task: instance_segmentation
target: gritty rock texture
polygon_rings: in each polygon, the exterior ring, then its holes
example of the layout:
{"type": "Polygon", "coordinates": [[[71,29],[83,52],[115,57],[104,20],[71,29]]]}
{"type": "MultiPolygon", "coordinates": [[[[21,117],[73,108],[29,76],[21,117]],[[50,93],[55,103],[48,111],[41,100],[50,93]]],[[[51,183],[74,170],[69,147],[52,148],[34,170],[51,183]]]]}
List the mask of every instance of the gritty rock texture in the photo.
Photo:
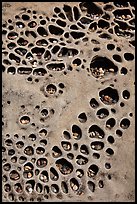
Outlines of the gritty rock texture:
{"type": "Polygon", "coordinates": [[[2,9],[2,93],[2,180],[3,201],[12,202],[28,202],[32,201],[39,202],[64,201],[97,202],[101,201],[112,202],[124,201],[131,202],[135,201],[135,130],[135,91],[134,87],[135,83],[135,14],[134,1],[121,3],[115,2],[93,2],[89,3],[85,2],[3,2],[2,9]]]}

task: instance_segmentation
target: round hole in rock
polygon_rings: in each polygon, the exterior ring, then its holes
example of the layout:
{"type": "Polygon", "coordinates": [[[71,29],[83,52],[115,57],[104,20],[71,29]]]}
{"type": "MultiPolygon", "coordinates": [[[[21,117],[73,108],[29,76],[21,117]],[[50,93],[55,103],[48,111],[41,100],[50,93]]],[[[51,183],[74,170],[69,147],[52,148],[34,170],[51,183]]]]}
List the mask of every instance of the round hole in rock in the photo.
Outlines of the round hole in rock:
{"type": "Polygon", "coordinates": [[[36,153],[40,155],[44,153],[45,151],[46,150],[42,147],[37,147],[36,152],[36,153]]]}
{"type": "Polygon", "coordinates": [[[84,112],[80,114],[79,113],[78,118],[81,123],[85,123],[87,121],[87,117],[85,113],[84,112]]]}
{"type": "Polygon", "coordinates": [[[98,107],[99,107],[99,103],[97,102],[95,98],[92,98],[90,101],[90,106],[95,109],[98,107]]]}
{"type": "Polygon", "coordinates": [[[123,132],[121,130],[117,129],[116,132],[116,133],[120,138],[123,134],[123,132]]]}
{"type": "Polygon", "coordinates": [[[130,61],[134,60],[134,55],[131,53],[124,53],[124,56],[125,60],[130,61]]]}
{"type": "Polygon", "coordinates": [[[63,83],[59,83],[59,87],[63,89],[65,87],[63,83]]]}
{"type": "Polygon", "coordinates": [[[35,141],[37,137],[36,136],[35,134],[30,134],[28,138],[30,139],[28,140],[35,141]]]}
{"type": "Polygon", "coordinates": [[[114,153],[113,149],[109,148],[107,148],[106,151],[107,155],[110,156],[114,154],[114,153]]]}
{"type": "Polygon", "coordinates": [[[130,98],[130,92],[128,90],[124,90],[122,93],[123,98],[126,99],[126,100],[130,98]]]}
{"type": "Polygon", "coordinates": [[[111,111],[111,112],[115,114],[116,112],[116,110],[112,108],[111,111]]]}
{"type": "Polygon", "coordinates": [[[32,146],[28,146],[24,149],[24,153],[29,156],[32,156],[34,154],[34,150],[32,146]]]}
{"type": "Polygon", "coordinates": [[[123,129],[127,129],[130,125],[130,120],[126,118],[123,118],[120,123],[120,127],[123,129]]]}
{"type": "Polygon", "coordinates": [[[115,141],[113,136],[108,136],[107,141],[111,144],[113,144],[115,141]]]}
{"type": "Polygon", "coordinates": [[[118,62],[122,62],[122,57],[121,59],[120,55],[114,54],[113,57],[114,60],[118,62]]]}
{"type": "Polygon", "coordinates": [[[27,160],[28,159],[24,156],[21,156],[19,159],[19,163],[22,164],[26,162],[27,160]]]}
{"type": "Polygon", "coordinates": [[[24,125],[28,124],[29,122],[30,124],[30,118],[27,116],[22,116],[20,119],[20,123],[24,125]]]}
{"type": "Polygon", "coordinates": [[[56,86],[52,84],[49,84],[46,88],[46,92],[47,90],[48,94],[51,94],[52,95],[53,93],[54,95],[57,90],[56,86]]]}
{"type": "Polygon", "coordinates": [[[9,171],[11,168],[11,164],[7,163],[3,165],[3,169],[6,171],[9,171]]]}
{"type": "Polygon", "coordinates": [[[93,192],[95,191],[95,185],[92,181],[88,181],[87,184],[90,191],[93,192]]]}
{"type": "Polygon", "coordinates": [[[46,21],[45,20],[41,20],[40,23],[41,25],[45,25],[46,23],[46,21]]]}
{"type": "Polygon", "coordinates": [[[11,191],[11,187],[10,184],[6,184],[4,185],[4,189],[6,192],[10,192],[11,191]]]}
{"type": "Polygon", "coordinates": [[[79,165],[86,165],[84,164],[88,163],[88,158],[85,157],[81,155],[78,155],[76,158],[76,163],[79,165]]]}
{"type": "Polygon", "coordinates": [[[50,170],[50,179],[53,181],[57,181],[59,178],[59,176],[56,170],[54,169],[56,168],[51,167],[50,170]]]}
{"type": "Polygon", "coordinates": [[[63,192],[63,193],[67,194],[68,192],[68,187],[66,182],[64,181],[62,181],[61,184],[61,188],[63,192]]]}
{"type": "Polygon", "coordinates": [[[12,146],[13,144],[12,140],[11,139],[7,139],[6,141],[5,139],[5,144],[8,146],[12,146]]]}
{"type": "Polygon", "coordinates": [[[59,159],[55,162],[57,167],[63,175],[67,175],[71,173],[73,170],[73,165],[65,159],[64,158],[60,158],[62,159],[59,159]]]}
{"type": "Polygon", "coordinates": [[[113,128],[115,126],[116,122],[117,121],[113,118],[111,118],[107,120],[106,123],[106,127],[109,129],[113,128]]]}
{"type": "Polygon", "coordinates": [[[120,72],[122,75],[126,75],[128,71],[127,68],[123,67],[122,67],[120,71],[120,72]]]}
{"type": "Polygon", "coordinates": [[[71,187],[73,191],[77,191],[79,189],[79,185],[78,181],[74,178],[71,178],[70,181],[70,187],[71,187]]]}
{"type": "Polygon", "coordinates": [[[52,149],[52,156],[55,158],[57,158],[61,156],[62,155],[62,151],[58,148],[60,147],[54,146],[52,149]]]}
{"type": "Polygon", "coordinates": [[[23,189],[20,183],[16,183],[14,186],[15,191],[18,193],[22,193],[23,189]]]}
{"type": "Polygon", "coordinates": [[[81,60],[78,58],[76,58],[72,63],[78,66],[81,64],[81,60]]]}
{"type": "Polygon", "coordinates": [[[46,117],[48,114],[48,110],[47,109],[43,109],[41,112],[42,116],[46,117]]]}
{"type": "Polygon", "coordinates": [[[99,188],[103,188],[104,187],[104,183],[103,180],[99,180],[98,184],[99,188]]]}
{"type": "Polygon", "coordinates": [[[72,139],[71,138],[70,133],[68,131],[64,131],[63,134],[64,138],[68,140],[72,139]]]}
{"type": "Polygon", "coordinates": [[[68,159],[73,160],[74,156],[72,153],[68,153],[67,156],[68,159]]]}
{"type": "Polygon", "coordinates": [[[59,188],[57,184],[52,184],[51,187],[51,191],[54,193],[58,193],[59,192],[59,188]]]}
{"type": "Polygon", "coordinates": [[[117,90],[110,87],[108,87],[104,89],[100,91],[99,90],[99,95],[102,102],[107,105],[111,105],[117,103],[119,99],[118,91],[117,90]]]}
{"type": "Polygon", "coordinates": [[[11,160],[12,163],[16,163],[17,161],[17,157],[15,156],[14,155],[11,159],[11,160]]]}
{"type": "Polygon", "coordinates": [[[9,151],[8,149],[8,155],[11,156],[15,154],[15,150],[14,149],[10,149],[9,151]]]}
{"type": "Polygon", "coordinates": [[[24,142],[20,141],[19,140],[16,144],[17,149],[18,148],[22,148],[24,146],[24,142]]]}
{"type": "Polygon", "coordinates": [[[7,70],[8,75],[9,74],[13,74],[13,76],[16,72],[16,71],[15,67],[9,67],[7,70]]]}
{"type": "Polygon", "coordinates": [[[121,107],[124,107],[125,105],[122,101],[120,104],[121,107]]]}
{"type": "Polygon", "coordinates": [[[37,167],[42,168],[46,166],[48,162],[46,158],[39,158],[36,163],[37,167]]]}
{"type": "Polygon", "coordinates": [[[61,144],[61,145],[65,151],[70,151],[71,149],[71,143],[66,141],[62,141],[61,144]]]}
{"type": "Polygon", "coordinates": [[[39,135],[42,137],[45,137],[47,134],[47,130],[46,129],[42,129],[39,131],[39,135]]]}
{"type": "Polygon", "coordinates": [[[115,47],[115,45],[113,44],[107,44],[107,49],[109,50],[113,50],[115,47]]]}
{"type": "Polygon", "coordinates": [[[24,21],[28,21],[30,18],[28,15],[24,14],[23,13],[22,18],[24,21]]]}
{"type": "Polygon", "coordinates": [[[44,182],[44,183],[49,181],[49,179],[48,172],[44,170],[44,171],[41,172],[39,176],[40,181],[44,182]]]}
{"type": "Polygon", "coordinates": [[[82,146],[81,144],[80,151],[80,152],[86,155],[90,154],[89,153],[88,147],[87,146],[83,144],[82,146]]]}
{"type": "MultiPolygon", "coordinates": [[[[43,187],[41,183],[37,183],[36,186],[36,191],[39,193],[41,193],[43,189],[43,187]]],[[[37,199],[38,199],[38,198],[37,197],[37,199]]]]}
{"type": "Polygon", "coordinates": [[[105,167],[106,169],[110,169],[111,168],[111,164],[109,163],[105,163],[105,167]]]}
{"type": "Polygon", "coordinates": [[[100,154],[96,153],[93,153],[93,158],[95,159],[99,159],[100,158],[100,154]]]}
{"type": "Polygon", "coordinates": [[[98,126],[96,125],[92,125],[89,129],[88,133],[89,131],[89,137],[92,138],[97,138],[101,139],[104,138],[105,134],[103,130],[98,126]]]}
{"type": "Polygon", "coordinates": [[[84,175],[84,171],[81,169],[77,169],[76,172],[76,174],[78,178],[82,178],[84,175]]]}
{"type": "Polygon", "coordinates": [[[72,128],[73,138],[77,140],[79,140],[82,136],[82,132],[80,128],[76,125],[73,125],[72,128]]]}
{"type": "Polygon", "coordinates": [[[20,175],[19,174],[16,170],[12,170],[9,175],[10,179],[14,181],[19,180],[20,179],[20,175]]]}
{"type": "Polygon", "coordinates": [[[11,194],[8,194],[8,197],[10,201],[14,201],[15,199],[15,195],[13,193],[9,193],[11,194]]]}
{"type": "Polygon", "coordinates": [[[106,118],[109,114],[109,112],[106,108],[102,108],[98,110],[96,114],[98,117],[98,118],[102,119],[106,118]]]}
{"type": "Polygon", "coordinates": [[[73,149],[76,151],[78,148],[78,144],[76,143],[73,144],[73,149]]]}
{"type": "Polygon", "coordinates": [[[92,178],[93,176],[94,178],[95,174],[96,176],[99,170],[98,166],[94,164],[92,164],[88,169],[87,173],[88,177],[92,178]]]}
{"type": "Polygon", "coordinates": [[[40,143],[42,146],[46,146],[47,144],[47,140],[43,140],[45,139],[41,140],[40,139],[40,143]]]}
{"type": "Polygon", "coordinates": [[[91,148],[94,150],[98,151],[104,148],[104,143],[99,141],[95,141],[91,143],[91,148]]]}

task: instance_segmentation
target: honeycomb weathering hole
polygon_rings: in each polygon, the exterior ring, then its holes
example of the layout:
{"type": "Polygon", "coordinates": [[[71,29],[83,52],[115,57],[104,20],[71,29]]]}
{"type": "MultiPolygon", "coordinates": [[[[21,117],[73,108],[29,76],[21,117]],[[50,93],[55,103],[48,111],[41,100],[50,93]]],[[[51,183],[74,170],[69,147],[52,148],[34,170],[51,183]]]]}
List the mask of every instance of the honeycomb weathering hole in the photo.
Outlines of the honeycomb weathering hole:
{"type": "Polygon", "coordinates": [[[135,41],[135,2],[53,2],[43,2],[42,7],[40,2],[12,3],[3,1],[2,16],[2,96],[2,169],[2,179],[3,201],[9,202],[16,201],[23,202],[86,201],[114,201],[118,202],[124,200],[130,202],[134,201],[134,164],[134,111],[135,41]],[[123,163],[119,162],[122,157],[123,163]],[[117,184],[120,182],[121,188],[117,184]]]}

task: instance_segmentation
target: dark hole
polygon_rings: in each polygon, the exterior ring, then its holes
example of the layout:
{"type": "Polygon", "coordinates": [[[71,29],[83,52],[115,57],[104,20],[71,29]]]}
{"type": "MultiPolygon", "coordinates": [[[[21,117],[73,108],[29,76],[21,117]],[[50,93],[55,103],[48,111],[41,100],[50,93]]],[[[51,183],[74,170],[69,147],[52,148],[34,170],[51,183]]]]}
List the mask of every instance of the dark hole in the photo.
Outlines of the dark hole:
{"type": "Polygon", "coordinates": [[[32,21],[28,23],[28,26],[31,28],[33,28],[38,24],[34,21],[32,21]]]}
{"type": "Polygon", "coordinates": [[[88,147],[85,145],[81,145],[80,150],[81,153],[88,155],[89,153],[88,147]]]}
{"type": "Polygon", "coordinates": [[[99,20],[98,23],[98,27],[104,29],[110,28],[108,27],[110,26],[108,22],[104,20],[99,20]]]}
{"type": "Polygon", "coordinates": [[[107,120],[106,123],[106,127],[110,129],[114,127],[116,123],[116,120],[113,118],[111,118],[107,120]]]}
{"type": "Polygon", "coordinates": [[[7,69],[7,73],[12,74],[14,75],[16,72],[16,71],[15,67],[10,67],[7,69]]]}
{"type": "Polygon", "coordinates": [[[120,123],[120,127],[123,129],[127,129],[130,125],[130,120],[126,118],[125,118],[123,119],[122,119],[120,123]]]}
{"type": "Polygon", "coordinates": [[[71,143],[66,141],[62,141],[61,144],[61,145],[65,151],[70,151],[71,149],[71,143]]]}
{"type": "Polygon", "coordinates": [[[109,87],[105,88],[105,89],[100,91],[99,94],[101,100],[104,104],[109,105],[114,104],[118,102],[119,98],[117,90],[110,87],[109,87]]]}
{"type": "Polygon", "coordinates": [[[18,148],[22,148],[24,145],[25,144],[21,141],[18,141],[16,144],[17,149],[18,148]]]}
{"type": "Polygon", "coordinates": [[[69,38],[69,33],[67,31],[64,35],[65,38],[69,38]]]}
{"type": "Polygon", "coordinates": [[[91,15],[92,17],[92,14],[94,18],[95,15],[100,16],[103,14],[103,13],[102,9],[95,4],[96,3],[90,2],[83,2],[79,4],[81,11],[85,12],[85,8],[87,12],[87,13],[91,15]]]}
{"type": "Polygon", "coordinates": [[[31,50],[34,55],[35,53],[37,57],[40,58],[41,58],[41,57],[45,51],[45,49],[43,48],[35,47],[31,49],[31,50]]]}
{"type": "Polygon", "coordinates": [[[123,19],[126,20],[127,20],[132,17],[131,11],[128,9],[116,9],[113,13],[116,19],[122,20],[121,19],[121,17],[123,21],[123,19]]]}
{"type": "Polygon", "coordinates": [[[93,31],[97,30],[97,23],[95,22],[93,23],[91,23],[89,27],[89,30],[93,32],[93,31]]]}
{"type": "Polygon", "coordinates": [[[116,110],[112,108],[111,111],[112,113],[116,113],[116,110]]]}
{"type": "Polygon", "coordinates": [[[59,17],[63,19],[67,19],[66,18],[65,16],[62,12],[58,14],[59,17]]]}
{"type": "Polygon", "coordinates": [[[56,71],[63,71],[61,70],[65,69],[65,64],[63,63],[51,63],[47,65],[47,67],[49,70],[56,71]]]}
{"type": "Polygon", "coordinates": [[[77,125],[73,125],[72,127],[72,131],[74,139],[79,140],[82,136],[82,131],[81,130],[77,125]]]}
{"type": "Polygon", "coordinates": [[[54,193],[58,193],[59,192],[59,188],[57,184],[52,184],[51,187],[51,191],[54,193]]]}
{"type": "MultiPolygon", "coordinates": [[[[2,34],[5,35],[7,34],[7,30],[2,30],[2,34]]],[[[10,39],[9,36],[8,38],[10,39]]]]}
{"type": "Polygon", "coordinates": [[[8,104],[12,103],[10,102],[12,101],[7,101],[8,104]]]}
{"type": "Polygon", "coordinates": [[[73,144],[73,149],[76,151],[78,148],[78,144],[76,143],[73,144]]]}
{"type": "Polygon", "coordinates": [[[13,30],[15,28],[13,26],[9,26],[8,28],[9,30],[13,30]]]}
{"type": "Polygon", "coordinates": [[[122,62],[122,57],[121,59],[120,55],[114,54],[113,57],[114,60],[118,62],[122,62]]]}
{"type": "MultiPolygon", "coordinates": [[[[45,55],[44,53],[44,57],[45,61],[49,60],[51,58],[51,54],[49,50],[46,50],[45,55]]],[[[52,67],[53,63],[51,66],[49,63],[49,67],[52,67]]]]}
{"type": "Polygon", "coordinates": [[[75,20],[77,21],[80,17],[80,13],[77,7],[75,5],[73,8],[73,12],[75,20]]]}
{"type": "Polygon", "coordinates": [[[90,133],[89,137],[94,138],[100,138],[100,139],[104,138],[105,134],[103,130],[98,126],[96,125],[92,125],[89,129],[88,133],[89,132],[90,133]]]}
{"type": "Polygon", "coordinates": [[[100,157],[101,156],[97,153],[93,153],[93,158],[95,159],[99,159],[100,157]]]}
{"type": "Polygon", "coordinates": [[[24,153],[29,156],[32,156],[34,154],[34,150],[32,146],[28,146],[24,149],[24,153]]]}
{"type": "Polygon", "coordinates": [[[107,110],[108,109],[102,108],[98,110],[96,114],[100,119],[104,119],[105,118],[109,115],[109,111],[107,110]]]}
{"type": "Polygon", "coordinates": [[[70,133],[68,131],[64,131],[63,134],[64,138],[68,140],[71,139],[70,133]]]}
{"type": "Polygon", "coordinates": [[[15,150],[14,149],[10,149],[9,151],[8,149],[8,155],[11,156],[15,154],[15,150]]]}
{"type": "Polygon", "coordinates": [[[80,28],[85,29],[85,26],[79,22],[77,22],[77,24],[80,28]]]}
{"type": "Polygon", "coordinates": [[[124,58],[128,61],[132,61],[134,59],[134,55],[131,53],[124,53],[124,58]]]}
{"type": "Polygon", "coordinates": [[[3,64],[2,66],[2,72],[6,71],[5,70],[5,66],[3,64]]]}
{"type": "Polygon", "coordinates": [[[115,141],[113,136],[108,136],[107,140],[108,140],[109,143],[113,144],[114,142],[115,141]]]}
{"type": "Polygon", "coordinates": [[[24,56],[27,52],[27,50],[23,48],[17,48],[16,47],[15,52],[21,56],[24,56]]]}
{"type": "Polygon", "coordinates": [[[67,159],[61,158],[63,159],[59,159],[56,161],[56,165],[57,167],[63,175],[67,175],[71,173],[73,171],[73,167],[71,163],[66,160],[67,159]]]}
{"type": "Polygon", "coordinates": [[[64,27],[66,26],[66,22],[58,19],[56,22],[59,26],[64,27]]]}
{"type": "Polygon", "coordinates": [[[46,23],[46,21],[45,20],[41,20],[40,23],[41,25],[45,25],[46,23]]]}
{"type": "Polygon", "coordinates": [[[74,65],[75,63],[78,67],[81,63],[81,60],[78,58],[76,58],[73,62],[74,65]]]}
{"type": "Polygon", "coordinates": [[[20,63],[20,58],[15,55],[12,53],[10,53],[9,56],[10,60],[15,60],[17,62],[15,63],[20,63]]]}
{"type": "Polygon", "coordinates": [[[28,41],[23,39],[24,38],[19,38],[18,42],[17,40],[18,45],[22,46],[26,46],[28,43],[28,41]]]}
{"type": "Polygon", "coordinates": [[[37,147],[36,151],[37,155],[38,153],[39,155],[44,153],[45,151],[46,150],[42,147],[37,147]]]}
{"type": "Polygon", "coordinates": [[[99,141],[95,141],[91,143],[91,147],[93,150],[97,150],[98,151],[104,148],[104,143],[99,141]]]}
{"type": "Polygon", "coordinates": [[[28,15],[24,14],[23,13],[22,18],[24,21],[28,21],[30,18],[28,15]]]}
{"type": "Polygon", "coordinates": [[[93,164],[88,168],[87,174],[90,178],[94,176],[98,173],[99,169],[97,165],[93,164]]]}
{"type": "Polygon", "coordinates": [[[97,47],[92,49],[94,50],[92,51],[96,52],[100,50],[100,49],[101,48],[97,47]]]}
{"type": "Polygon", "coordinates": [[[39,69],[35,69],[33,72],[33,75],[43,76],[48,72],[43,68],[37,68],[39,69]]]}
{"type": "Polygon", "coordinates": [[[132,117],[133,115],[133,113],[129,113],[129,116],[132,117]]]}
{"type": "Polygon", "coordinates": [[[114,5],[117,7],[123,7],[121,8],[125,7],[128,7],[128,2],[118,1],[119,2],[114,2],[114,5]]]}
{"type": "Polygon", "coordinates": [[[74,39],[78,39],[84,37],[85,35],[85,33],[81,32],[75,32],[74,31],[70,32],[70,33],[74,39]]]}
{"type": "Polygon", "coordinates": [[[71,24],[70,29],[74,30],[78,30],[78,27],[76,25],[72,25],[71,24]]]}
{"type": "Polygon", "coordinates": [[[54,146],[52,149],[52,156],[55,158],[57,158],[61,156],[62,155],[62,151],[58,148],[60,147],[54,146]]]}
{"type": "Polygon", "coordinates": [[[111,167],[110,163],[105,163],[105,167],[106,169],[110,169],[111,167]]]}
{"type": "Polygon", "coordinates": [[[46,166],[48,162],[46,158],[39,158],[36,163],[37,167],[42,168],[46,166]]]}
{"type": "Polygon", "coordinates": [[[107,155],[110,156],[114,154],[114,152],[111,148],[107,148],[106,151],[107,155]]]}
{"type": "MultiPolygon", "coordinates": [[[[47,134],[47,130],[46,129],[42,129],[39,131],[39,135],[43,137],[45,137],[47,134]]],[[[45,117],[48,113],[47,109],[44,109],[42,115],[44,116],[45,114],[45,117]]]]}
{"type": "Polygon", "coordinates": [[[92,22],[89,18],[83,17],[80,19],[80,22],[83,24],[88,24],[92,22]]]}
{"type": "Polygon", "coordinates": [[[47,140],[43,140],[45,139],[41,140],[40,139],[40,144],[44,146],[48,145],[47,144],[47,140]]]}
{"type": "Polygon", "coordinates": [[[56,47],[55,45],[51,51],[54,55],[55,54],[59,51],[60,47],[61,46],[56,45],[56,47]]]}
{"type": "Polygon", "coordinates": [[[55,7],[54,10],[55,13],[60,13],[61,10],[59,9],[61,8],[55,7]]]}
{"type": "Polygon", "coordinates": [[[115,8],[111,5],[107,4],[108,5],[105,5],[103,9],[106,11],[111,11],[115,8]]]}
{"type": "Polygon", "coordinates": [[[19,22],[16,23],[17,27],[20,28],[24,28],[25,26],[25,24],[19,21],[19,22]]]}
{"type": "Polygon", "coordinates": [[[59,87],[63,89],[65,87],[63,83],[59,83],[59,87]]]}
{"type": "Polygon", "coordinates": [[[99,103],[97,102],[95,98],[92,98],[90,101],[90,106],[95,109],[98,107],[99,107],[99,103]]]}
{"type": "Polygon", "coordinates": [[[120,104],[121,107],[124,107],[125,105],[122,101],[120,104]]]}
{"type": "Polygon", "coordinates": [[[65,181],[62,181],[61,184],[62,191],[65,193],[68,193],[68,187],[65,181]]]}
{"type": "Polygon", "coordinates": [[[58,35],[62,35],[64,31],[64,30],[56,26],[50,25],[49,26],[49,30],[51,34],[58,35]]]}
{"type": "Polygon", "coordinates": [[[109,35],[110,34],[105,33],[103,33],[98,36],[101,38],[108,39],[109,40],[113,38],[109,35]]]}
{"type": "Polygon", "coordinates": [[[128,92],[130,91],[124,90],[122,93],[123,98],[125,99],[129,99],[130,97],[130,93],[128,92]]]}
{"type": "Polygon", "coordinates": [[[14,43],[10,43],[6,46],[10,49],[12,49],[16,47],[16,44],[14,43]]]}
{"type": "Polygon", "coordinates": [[[38,27],[37,31],[39,35],[44,36],[42,37],[46,37],[48,34],[48,33],[45,28],[41,27],[38,27]]]}
{"type": "Polygon", "coordinates": [[[56,86],[52,84],[50,84],[46,87],[46,91],[50,94],[55,94],[55,93],[57,90],[56,86]]]}
{"type": "Polygon", "coordinates": [[[78,155],[76,158],[76,163],[79,165],[86,165],[84,164],[88,163],[88,159],[85,157],[81,155],[78,155]]]}
{"type": "Polygon", "coordinates": [[[85,113],[84,112],[80,114],[79,114],[78,118],[81,123],[85,123],[87,121],[87,117],[85,113]]]}
{"type": "Polygon", "coordinates": [[[92,181],[88,181],[88,184],[87,182],[89,190],[92,192],[96,191],[95,190],[95,185],[92,181]]]}
{"type": "Polygon", "coordinates": [[[75,156],[71,153],[68,153],[67,155],[68,159],[72,160],[74,157],[75,156]]]}
{"type": "Polygon", "coordinates": [[[51,167],[50,170],[50,176],[51,180],[56,181],[58,180],[59,176],[56,170],[54,169],[56,168],[51,167]]]}

